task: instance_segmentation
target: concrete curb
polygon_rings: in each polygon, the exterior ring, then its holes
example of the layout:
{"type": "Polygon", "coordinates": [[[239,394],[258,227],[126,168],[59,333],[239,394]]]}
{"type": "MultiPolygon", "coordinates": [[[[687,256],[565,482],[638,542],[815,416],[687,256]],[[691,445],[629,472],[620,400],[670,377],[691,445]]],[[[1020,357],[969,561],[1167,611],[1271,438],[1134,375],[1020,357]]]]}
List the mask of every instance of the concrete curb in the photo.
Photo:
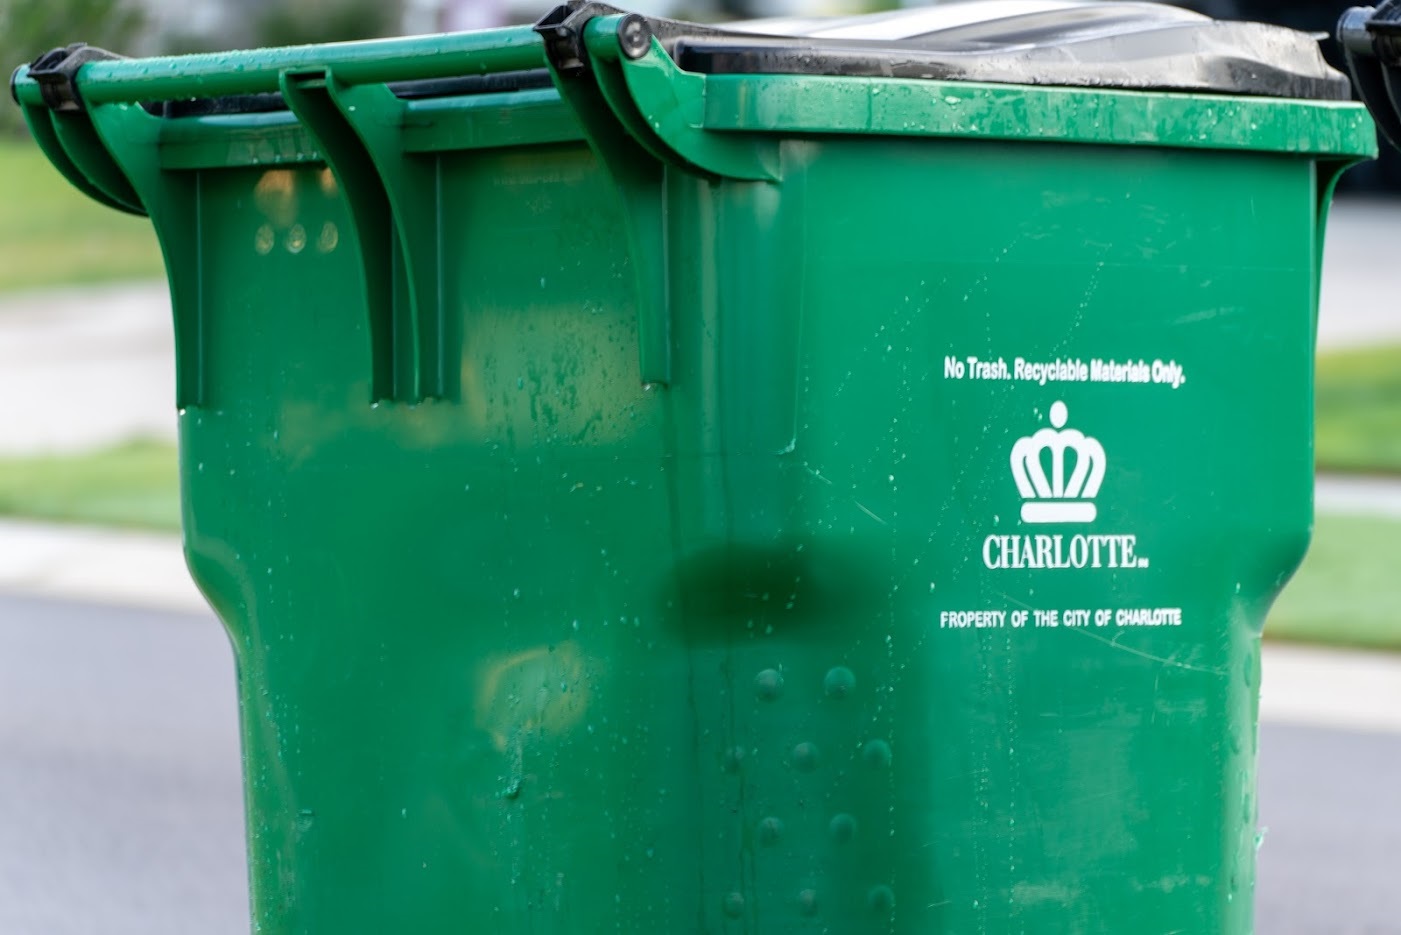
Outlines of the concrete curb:
{"type": "Polygon", "coordinates": [[[188,575],[179,536],[128,532],[76,526],[60,526],[14,521],[0,521],[0,590],[42,596],[192,612],[208,612],[208,606],[188,575]]]}
{"type": "Polygon", "coordinates": [[[1359,475],[1318,475],[1315,484],[1315,512],[1337,515],[1401,518],[1401,482],[1395,478],[1359,475]]]}
{"type": "Polygon", "coordinates": [[[1262,720],[1305,726],[1364,731],[1401,732],[1401,656],[1270,643],[1264,647],[1260,711],[1262,720]]]}

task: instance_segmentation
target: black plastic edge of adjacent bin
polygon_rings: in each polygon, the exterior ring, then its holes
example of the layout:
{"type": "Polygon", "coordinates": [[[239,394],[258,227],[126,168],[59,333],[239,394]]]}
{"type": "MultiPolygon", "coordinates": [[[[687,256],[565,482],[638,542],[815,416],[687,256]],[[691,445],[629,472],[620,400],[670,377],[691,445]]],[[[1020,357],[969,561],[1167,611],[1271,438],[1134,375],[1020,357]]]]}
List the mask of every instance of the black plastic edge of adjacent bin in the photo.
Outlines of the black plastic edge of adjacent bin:
{"type": "Polygon", "coordinates": [[[1338,24],[1337,38],[1345,53],[1346,61],[1359,97],[1372,113],[1380,133],[1392,146],[1401,149],[1401,0],[1387,0],[1376,7],[1355,7],[1344,12],[1338,24]]]}

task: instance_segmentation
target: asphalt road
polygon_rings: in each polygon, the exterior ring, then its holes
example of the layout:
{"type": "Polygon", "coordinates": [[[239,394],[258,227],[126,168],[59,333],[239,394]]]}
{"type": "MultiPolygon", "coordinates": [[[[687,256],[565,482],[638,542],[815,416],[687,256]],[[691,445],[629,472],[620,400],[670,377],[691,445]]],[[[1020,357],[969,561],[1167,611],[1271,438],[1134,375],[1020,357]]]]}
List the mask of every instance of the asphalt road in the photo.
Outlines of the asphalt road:
{"type": "Polygon", "coordinates": [[[0,596],[0,931],[9,935],[230,935],[248,932],[238,741],[231,652],[220,627],[210,618],[0,596]]]}
{"type": "MultiPolygon", "coordinates": [[[[231,656],[221,630],[210,617],[0,596],[0,931],[8,935],[220,935],[247,932],[238,750],[231,656]]],[[[1257,912],[1260,935],[1390,935],[1401,930],[1401,736],[1266,724],[1262,732],[1260,822],[1267,829],[1261,854],[1257,912]]]]}
{"type": "Polygon", "coordinates": [[[1262,726],[1260,766],[1260,822],[1264,832],[1257,878],[1257,933],[1264,935],[1392,935],[1401,932],[1401,782],[1401,734],[1351,732],[1268,724],[1262,726]]]}

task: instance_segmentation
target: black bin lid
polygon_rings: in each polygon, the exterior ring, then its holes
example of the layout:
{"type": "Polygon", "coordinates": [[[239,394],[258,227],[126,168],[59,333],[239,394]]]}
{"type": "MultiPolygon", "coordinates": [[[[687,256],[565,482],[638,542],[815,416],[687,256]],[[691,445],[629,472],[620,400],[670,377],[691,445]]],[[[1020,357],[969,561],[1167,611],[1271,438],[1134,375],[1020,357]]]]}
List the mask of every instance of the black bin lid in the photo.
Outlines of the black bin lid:
{"type": "Polygon", "coordinates": [[[1325,63],[1316,36],[1273,25],[1217,20],[1166,4],[1096,0],[969,0],[930,7],[845,18],[802,18],[755,20],[687,33],[686,24],[654,21],[656,31],[682,69],[709,74],[780,74],[866,76],[1062,86],[1174,91],[1331,100],[1350,99],[1349,79],[1325,63]]]}

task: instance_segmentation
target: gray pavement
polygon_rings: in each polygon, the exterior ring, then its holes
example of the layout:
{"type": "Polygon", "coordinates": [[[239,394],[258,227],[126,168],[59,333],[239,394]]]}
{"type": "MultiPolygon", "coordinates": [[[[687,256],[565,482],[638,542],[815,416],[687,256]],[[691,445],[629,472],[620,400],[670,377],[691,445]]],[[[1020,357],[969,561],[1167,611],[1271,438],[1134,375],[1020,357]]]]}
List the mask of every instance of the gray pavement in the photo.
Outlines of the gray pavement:
{"type": "Polygon", "coordinates": [[[1264,835],[1259,857],[1256,909],[1258,935],[1394,935],[1401,932],[1401,796],[1394,778],[1401,774],[1401,734],[1342,731],[1264,723],[1261,730],[1259,780],[1260,817],[1264,835]]]}
{"type": "Polygon", "coordinates": [[[179,614],[0,596],[0,933],[7,935],[226,935],[248,931],[239,754],[232,654],[221,629],[208,614],[179,614]]]}

